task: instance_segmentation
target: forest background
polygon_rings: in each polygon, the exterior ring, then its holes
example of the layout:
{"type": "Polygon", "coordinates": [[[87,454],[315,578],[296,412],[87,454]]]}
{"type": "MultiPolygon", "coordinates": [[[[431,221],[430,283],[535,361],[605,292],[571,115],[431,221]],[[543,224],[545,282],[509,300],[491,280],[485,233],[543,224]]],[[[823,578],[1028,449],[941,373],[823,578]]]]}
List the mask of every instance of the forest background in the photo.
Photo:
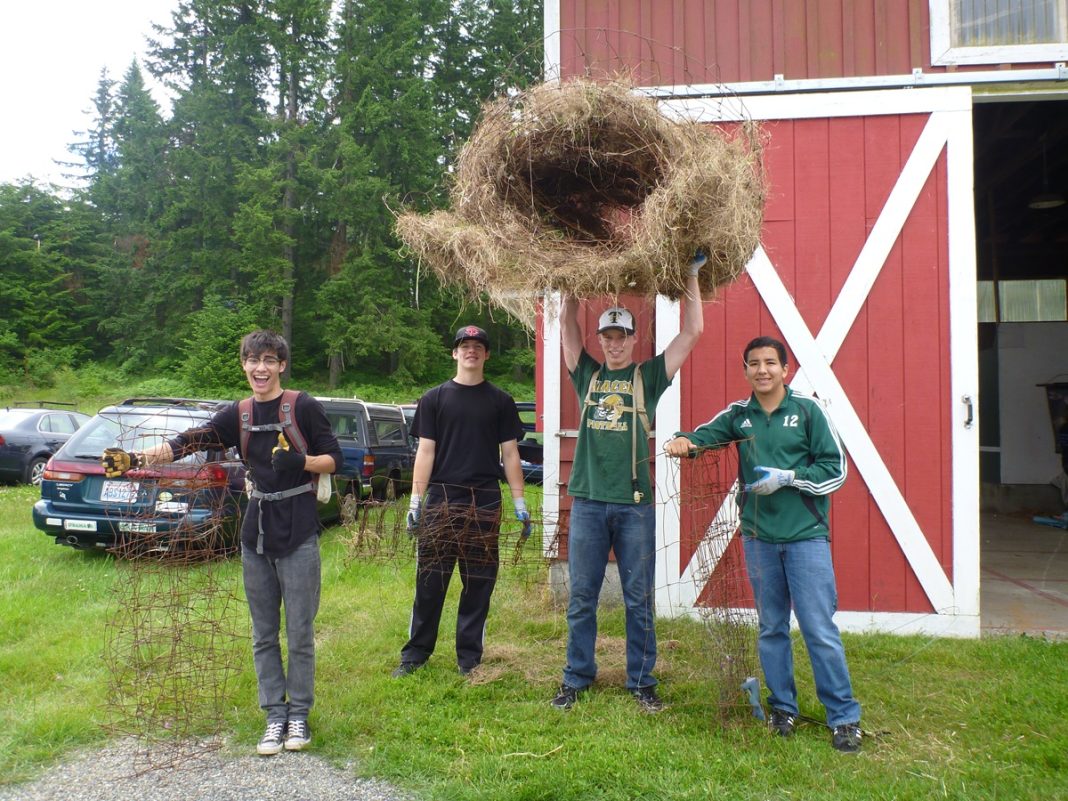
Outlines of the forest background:
{"type": "Polygon", "coordinates": [[[455,370],[447,351],[456,327],[473,321],[487,328],[495,346],[488,372],[507,387],[531,385],[534,360],[529,331],[502,314],[465,305],[404,253],[393,231],[394,212],[404,207],[429,211],[446,203],[448,174],[485,100],[541,80],[542,4],[521,0],[181,0],[169,23],[156,27],[144,66],[134,61],[119,81],[102,71],[85,134],[71,144],[71,173],[84,176],[73,189],[24,182],[0,184],[0,401],[76,384],[89,396],[118,385],[136,386],[142,394],[187,394],[232,398],[246,387],[235,354],[239,337],[256,326],[275,328],[289,339],[296,378],[335,393],[374,396],[377,384],[414,397],[455,370]],[[163,109],[147,90],[143,68],[170,91],[170,109],[163,109]]]}

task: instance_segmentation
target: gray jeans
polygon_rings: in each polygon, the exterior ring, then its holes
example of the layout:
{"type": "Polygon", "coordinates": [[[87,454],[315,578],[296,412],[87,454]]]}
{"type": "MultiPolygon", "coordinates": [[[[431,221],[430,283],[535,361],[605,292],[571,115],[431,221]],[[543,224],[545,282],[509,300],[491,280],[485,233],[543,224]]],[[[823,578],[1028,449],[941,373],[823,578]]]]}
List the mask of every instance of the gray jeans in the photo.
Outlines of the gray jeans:
{"type": "Polygon", "coordinates": [[[254,664],[257,676],[259,704],[266,714],[268,722],[285,722],[289,719],[306,721],[314,699],[314,620],[319,607],[321,583],[319,538],[316,534],[287,556],[275,559],[242,546],[242,567],[244,587],[252,622],[254,664]],[[284,605],[285,612],[288,659],[288,676],[283,667],[280,643],[281,612],[284,605]]]}

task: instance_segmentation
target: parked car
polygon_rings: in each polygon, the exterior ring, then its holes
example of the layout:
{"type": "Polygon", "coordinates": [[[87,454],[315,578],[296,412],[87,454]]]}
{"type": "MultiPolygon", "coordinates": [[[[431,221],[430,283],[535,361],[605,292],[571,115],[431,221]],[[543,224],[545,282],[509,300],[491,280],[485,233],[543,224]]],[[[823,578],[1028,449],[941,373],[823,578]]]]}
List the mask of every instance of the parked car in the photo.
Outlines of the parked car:
{"type": "Polygon", "coordinates": [[[344,454],[344,465],[337,475],[335,485],[343,500],[350,496],[358,503],[370,501],[388,501],[411,491],[414,453],[404,413],[398,405],[372,403],[353,398],[319,397],[344,454]]]}
{"type": "Polygon", "coordinates": [[[38,485],[48,460],[91,416],[64,407],[74,407],[69,403],[42,401],[32,404],[17,403],[11,407],[0,409],[0,479],[38,485]]]}
{"type": "Polygon", "coordinates": [[[245,504],[244,469],[234,449],[199,452],[171,464],[127,472],[123,477],[106,478],[99,459],[106,448],[117,447],[129,451],[142,451],[196,424],[206,422],[220,405],[219,401],[172,398],[132,398],[105,408],[83,425],[49,461],[41,479],[41,498],[33,507],[33,524],[60,544],[82,549],[109,549],[143,538],[154,549],[165,550],[197,538],[217,523],[227,543],[236,544],[241,513],[245,504]]]}
{"type": "MultiPolygon", "coordinates": [[[[33,505],[33,524],[58,543],[81,549],[105,549],[136,546],[139,541],[152,550],[172,550],[197,544],[207,531],[218,532],[220,554],[237,549],[240,521],[247,504],[244,467],[236,448],[203,451],[169,464],[129,471],[121,477],[106,478],[100,460],[105,448],[118,447],[128,451],[142,451],[186,429],[207,421],[226,401],[177,398],[131,398],[105,408],[85,423],[48,462],[41,480],[41,499],[33,505]]],[[[339,518],[339,496],[336,490],[330,502],[318,506],[320,520],[325,523],[339,518]]],[[[336,479],[335,490],[340,489],[341,481],[336,479]]]]}

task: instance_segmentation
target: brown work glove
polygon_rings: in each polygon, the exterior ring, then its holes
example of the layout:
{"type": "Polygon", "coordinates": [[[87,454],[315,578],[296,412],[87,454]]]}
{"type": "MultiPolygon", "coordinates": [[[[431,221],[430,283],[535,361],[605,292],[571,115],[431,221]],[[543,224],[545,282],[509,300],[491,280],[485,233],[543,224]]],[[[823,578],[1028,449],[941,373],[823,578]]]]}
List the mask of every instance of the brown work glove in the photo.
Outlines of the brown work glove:
{"type": "Polygon", "coordinates": [[[143,467],[146,463],[144,454],[127,452],[119,448],[106,448],[101,458],[101,462],[107,478],[120,477],[130,470],[143,467]]]}

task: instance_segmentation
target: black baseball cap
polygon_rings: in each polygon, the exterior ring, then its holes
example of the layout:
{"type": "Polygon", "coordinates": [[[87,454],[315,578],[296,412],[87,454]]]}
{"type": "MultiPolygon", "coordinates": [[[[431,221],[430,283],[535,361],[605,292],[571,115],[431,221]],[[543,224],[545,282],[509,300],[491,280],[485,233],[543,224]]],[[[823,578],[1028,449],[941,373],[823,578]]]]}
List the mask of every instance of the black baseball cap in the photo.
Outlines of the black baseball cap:
{"type": "Polygon", "coordinates": [[[462,341],[472,339],[481,342],[488,351],[490,348],[490,341],[488,335],[484,329],[473,325],[469,325],[459,329],[456,333],[454,340],[454,347],[458,346],[462,341]]]}

